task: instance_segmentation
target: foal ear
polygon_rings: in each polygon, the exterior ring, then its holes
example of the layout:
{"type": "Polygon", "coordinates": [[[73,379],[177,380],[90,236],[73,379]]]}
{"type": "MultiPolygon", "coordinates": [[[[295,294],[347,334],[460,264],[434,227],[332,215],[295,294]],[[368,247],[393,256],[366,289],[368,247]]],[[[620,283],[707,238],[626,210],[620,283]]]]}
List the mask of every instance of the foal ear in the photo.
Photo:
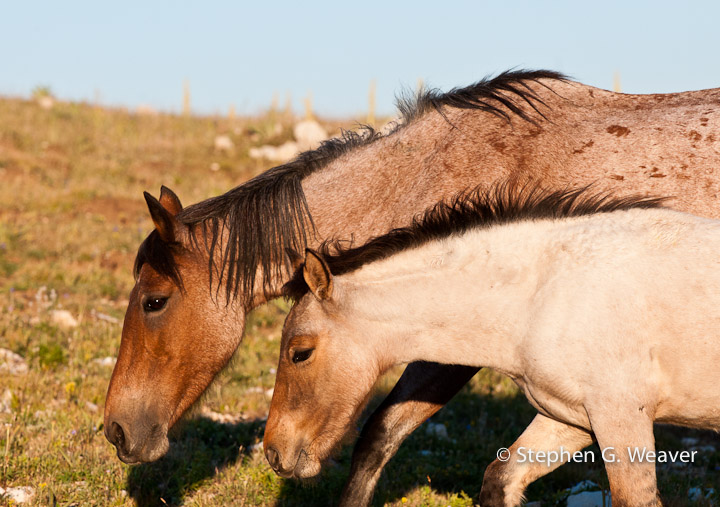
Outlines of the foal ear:
{"type": "Polygon", "coordinates": [[[174,216],[175,216],[182,211],[182,205],[178,197],[172,190],[167,187],[163,185],[161,187],[161,191],[159,201],[162,206],[174,216]]]}
{"type": "Polygon", "coordinates": [[[303,270],[303,277],[311,292],[320,300],[326,300],[331,298],[333,289],[333,281],[331,272],[327,264],[319,254],[310,249],[306,249],[306,255],[303,270]]]}
{"type": "Polygon", "coordinates": [[[143,193],[148,206],[149,211],[156,229],[160,237],[164,242],[169,243],[175,242],[177,229],[179,225],[175,216],[162,205],[157,199],[147,192],[143,193]]]}
{"type": "Polygon", "coordinates": [[[288,260],[291,266],[293,273],[303,266],[304,259],[300,254],[291,248],[286,248],[285,251],[287,260],[288,260]]]}

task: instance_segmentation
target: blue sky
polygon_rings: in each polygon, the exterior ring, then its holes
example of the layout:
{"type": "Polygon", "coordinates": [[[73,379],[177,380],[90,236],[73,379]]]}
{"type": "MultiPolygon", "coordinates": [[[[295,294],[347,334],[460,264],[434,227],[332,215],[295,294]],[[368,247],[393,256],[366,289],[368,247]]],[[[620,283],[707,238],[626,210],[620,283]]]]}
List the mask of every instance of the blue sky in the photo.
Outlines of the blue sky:
{"type": "Polygon", "coordinates": [[[619,72],[623,91],[633,93],[665,92],[720,87],[720,2],[685,2],[475,1],[395,2],[391,1],[253,2],[234,1],[172,2],[126,0],[120,3],[89,1],[42,2],[27,0],[3,3],[0,36],[0,95],[27,96],[38,85],[48,85],[59,98],[92,101],[98,93],[101,104],[134,107],[145,104],[161,110],[180,111],[184,80],[190,84],[193,112],[226,114],[232,103],[239,114],[252,114],[267,108],[277,93],[281,107],[289,93],[296,111],[302,112],[302,100],[311,92],[315,113],[335,117],[362,116],[366,110],[370,80],[375,80],[378,114],[394,112],[394,96],[403,86],[413,88],[420,78],[428,85],[445,89],[464,85],[509,68],[546,68],[562,71],[581,81],[598,87],[612,88],[614,73],[619,72]]]}

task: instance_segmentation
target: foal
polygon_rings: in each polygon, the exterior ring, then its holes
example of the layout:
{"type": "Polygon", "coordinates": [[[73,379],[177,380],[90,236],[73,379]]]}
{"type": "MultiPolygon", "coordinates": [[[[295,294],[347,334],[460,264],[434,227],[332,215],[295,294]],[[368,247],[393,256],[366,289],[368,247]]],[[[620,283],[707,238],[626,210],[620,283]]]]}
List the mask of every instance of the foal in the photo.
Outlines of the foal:
{"type": "MultiPolygon", "coordinates": [[[[266,456],[276,472],[283,476],[310,477],[320,472],[321,464],[352,425],[380,375],[393,365],[421,360],[492,368],[513,378],[539,413],[540,423],[554,430],[542,440],[523,437],[518,441],[528,450],[574,453],[596,441],[603,450],[614,505],[659,505],[654,461],[638,459],[638,453],[654,450],[653,421],[720,430],[720,340],[720,223],[658,207],[659,199],[636,198],[618,199],[588,195],[587,190],[544,192],[535,187],[500,186],[489,192],[460,197],[450,204],[439,204],[411,226],[393,231],[351,250],[325,244],[320,253],[309,250],[286,291],[296,302],[284,325],[277,379],[264,439],[266,456]]],[[[481,491],[482,504],[517,505],[528,483],[552,470],[544,464],[521,463],[512,455],[510,467],[527,467],[526,482],[481,491]]]]}

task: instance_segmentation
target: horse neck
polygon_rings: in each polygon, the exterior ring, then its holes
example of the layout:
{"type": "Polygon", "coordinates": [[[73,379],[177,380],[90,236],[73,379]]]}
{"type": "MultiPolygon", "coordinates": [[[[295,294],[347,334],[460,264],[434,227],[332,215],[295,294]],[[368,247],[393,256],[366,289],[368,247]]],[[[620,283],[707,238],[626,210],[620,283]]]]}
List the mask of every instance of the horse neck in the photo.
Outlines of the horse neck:
{"type": "Polygon", "coordinates": [[[317,231],[317,241],[328,238],[351,239],[357,244],[391,229],[408,225],[414,216],[443,200],[450,199],[458,193],[482,183],[490,184],[508,177],[514,170],[515,164],[509,156],[487,147],[496,139],[512,130],[516,136],[537,129],[532,124],[519,118],[514,118],[511,124],[486,112],[446,108],[443,115],[435,111],[428,112],[395,132],[364,146],[356,148],[305,178],[303,188],[317,231]]]}
{"type": "Polygon", "coordinates": [[[537,266],[551,240],[546,236],[553,223],[548,221],[535,226],[528,222],[472,232],[465,237],[432,243],[366,266],[355,272],[339,277],[340,303],[363,338],[376,340],[376,350],[386,366],[419,360],[490,367],[514,376],[520,371],[517,349],[528,326],[524,316],[538,286],[543,270],[537,266]]]}

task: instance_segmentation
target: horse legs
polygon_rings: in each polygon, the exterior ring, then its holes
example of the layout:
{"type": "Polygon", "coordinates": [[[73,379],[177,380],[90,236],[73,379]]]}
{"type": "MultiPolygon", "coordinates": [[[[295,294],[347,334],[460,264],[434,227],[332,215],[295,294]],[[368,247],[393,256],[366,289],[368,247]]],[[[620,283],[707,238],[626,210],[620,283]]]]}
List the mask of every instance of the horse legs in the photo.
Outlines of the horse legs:
{"type": "Polygon", "coordinates": [[[408,365],[395,387],[381,405],[371,416],[363,428],[353,453],[350,476],[341,496],[340,506],[351,507],[370,505],[376,484],[384,466],[397,451],[402,442],[421,424],[446,404],[477,372],[480,368],[423,362],[416,362],[408,365]]]}
{"type": "Polygon", "coordinates": [[[638,459],[638,454],[646,453],[655,451],[653,428],[653,421],[642,404],[638,403],[633,406],[621,407],[611,401],[604,404],[595,412],[588,406],[588,413],[593,432],[602,451],[609,482],[613,507],[638,506],[660,506],[661,502],[658,495],[655,463],[646,459],[638,459]]]}
{"type": "Polygon", "coordinates": [[[484,475],[480,498],[480,506],[512,506],[519,505],[523,498],[523,493],[526,487],[535,480],[549,473],[565,463],[572,454],[583,449],[592,443],[592,435],[586,430],[572,426],[538,414],[522,434],[508,450],[509,452],[497,457],[502,458],[508,457],[506,461],[496,459],[488,466],[484,475]],[[557,453],[556,459],[539,461],[534,458],[531,463],[528,453],[529,449],[534,453],[540,451],[557,453]]]}

